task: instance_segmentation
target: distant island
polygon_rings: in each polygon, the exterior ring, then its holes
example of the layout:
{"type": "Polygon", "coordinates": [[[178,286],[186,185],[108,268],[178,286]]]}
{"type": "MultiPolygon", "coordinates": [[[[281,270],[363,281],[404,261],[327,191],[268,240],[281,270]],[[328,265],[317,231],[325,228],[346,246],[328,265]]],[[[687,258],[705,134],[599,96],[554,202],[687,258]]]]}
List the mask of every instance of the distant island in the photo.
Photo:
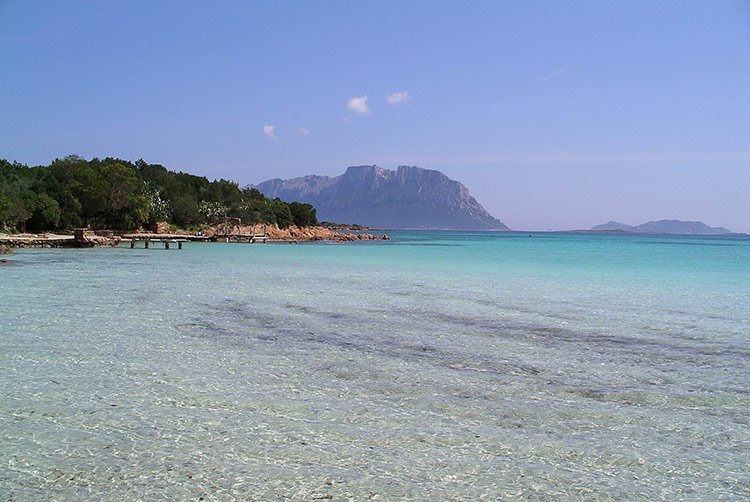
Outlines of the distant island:
{"type": "Polygon", "coordinates": [[[599,231],[603,232],[612,231],[618,231],[634,233],[661,234],[708,235],[713,235],[732,234],[731,230],[721,227],[711,227],[702,222],[698,221],[666,220],[659,220],[655,221],[650,221],[637,226],[633,226],[614,221],[592,227],[590,231],[599,231]]]}
{"type": "Polygon", "coordinates": [[[371,165],[349,166],[342,175],[334,177],[313,175],[284,180],[278,178],[265,181],[255,186],[265,196],[291,202],[307,203],[316,207],[318,217],[322,220],[353,223],[378,228],[407,228],[481,230],[509,230],[507,226],[484,209],[470,194],[465,186],[436,170],[429,170],[414,166],[400,166],[394,171],[371,165]]]}

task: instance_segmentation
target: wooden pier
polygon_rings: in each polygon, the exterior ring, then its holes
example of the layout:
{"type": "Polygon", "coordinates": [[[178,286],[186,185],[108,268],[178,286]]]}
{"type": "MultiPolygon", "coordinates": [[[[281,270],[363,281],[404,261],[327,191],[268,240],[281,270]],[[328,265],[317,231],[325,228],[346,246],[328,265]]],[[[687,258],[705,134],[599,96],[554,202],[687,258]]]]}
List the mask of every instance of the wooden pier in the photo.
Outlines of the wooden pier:
{"type": "Polygon", "coordinates": [[[130,237],[130,248],[135,249],[137,244],[142,242],[144,245],[144,249],[149,249],[151,243],[159,243],[163,244],[165,250],[169,250],[171,244],[177,244],[177,248],[182,249],[183,242],[188,242],[188,239],[180,238],[165,238],[143,237],[130,237]]]}
{"type": "Polygon", "coordinates": [[[141,243],[143,243],[143,249],[149,249],[154,244],[163,244],[163,249],[170,249],[173,244],[177,244],[177,249],[182,249],[182,244],[186,242],[215,242],[238,243],[266,243],[270,237],[264,232],[262,233],[251,233],[247,234],[235,233],[225,233],[210,235],[172,234],[138,233],[128,234],[122,235],[122,242],[130,242],[130,248],[135,249],[141,243]]]}

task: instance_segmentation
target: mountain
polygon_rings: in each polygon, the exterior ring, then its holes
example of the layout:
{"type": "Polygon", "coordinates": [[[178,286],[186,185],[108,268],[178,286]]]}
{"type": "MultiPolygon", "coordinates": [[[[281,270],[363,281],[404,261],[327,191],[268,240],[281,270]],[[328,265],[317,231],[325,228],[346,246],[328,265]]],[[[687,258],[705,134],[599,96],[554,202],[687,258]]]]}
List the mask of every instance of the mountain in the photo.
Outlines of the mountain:
{"type": "Polygon", "coordinates": [[[629,231],[634,232],[636,231],[636,227],[611,220],[605,224],[597,225],[591,228],[591,230],[596,231],[629,231]]]}
{"type": "Polygon", "coordinates": [[[667,234],[708,235],[714,235],[729,234],[733,232],[723,227],[710,227],[702,222],[698,221],[666,220],[659,220],[657,221],[652,221],[636,226],[632,226],[613,221],[592,227],[592,231],[624,231],[636,233],[667,234]]]}
{"type": "Polygon", "coordinates": [[[425,169],[414,166],[399,166],[396,171],[373,166],[349,166],[345,173],[336,177],[311,175],[286,180],[278,179],[266,180],[255,187],[268,197],[308,203],[316,207],[318,220],[342,223],[353,223],[373,227],[396,228],[429,228],[487,230],[509,230],[502,222],[491,215],[471,196],[467,188],[459,182],[450,179],[439,171],[425,169]]]}

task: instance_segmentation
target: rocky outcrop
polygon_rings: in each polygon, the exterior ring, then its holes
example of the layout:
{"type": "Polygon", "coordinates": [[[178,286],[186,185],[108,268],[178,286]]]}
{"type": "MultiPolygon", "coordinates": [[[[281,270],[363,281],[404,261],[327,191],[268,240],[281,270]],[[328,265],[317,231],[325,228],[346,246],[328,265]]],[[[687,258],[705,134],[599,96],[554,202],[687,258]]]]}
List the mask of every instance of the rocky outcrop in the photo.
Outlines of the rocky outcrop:
{"type": "MultiPolygon", "coordinates": [[[[268,236],[268,242],[301,242],[324,241],[347,242],[370,240],[388,240],[389,238],[386,234],[376,235],[368,233],[336,231],[322,226],[302,227],[292,226],[282,229],[275,225],[257,224],[253,225],[234,226],[229,231],[229,235],[244,235],[253,234],[260,235],[264,234],[268,236]]],[[[207,230],[204,235],[211,236],[223,232],[223,228],[216,230],[207,230]]]]}
{"type": "Polygon", "coordinates": [[[471,196],[467,188],[459,182],[452,180],[439,171],[425,169],[414,166],[399,166],[396,171],[381,168],[377,166],[351,166],[341,176],[333,177],[311,175],[287,180],[274,179],[263,182],[256,186],[265,196],[290,202],[295,201],[312,204],[316,208],[318,220],[386,228],[422,228],[496,230],[509,230],[502,222],[491,215],[471,196]]]}
{"type": "Polygon", "coordinates": [[[12,248],[49,248],[72,247],[114,247],[119,246],[121,240],[119,236],[100,236],[88,231],[78,236],[73,235],[44,233],[40,234],[16,234],[0,235],[0,245],[12,248]]]}
{"type": "MultiPolygon", "coordinates": [[[[0,256],[12,254],[14,251],[13,249],[9,247],[2,244],[0,244],[0,256]]],[[[8,260],[4,258],[0,257],[0,264],[4,264],[8,262],[8,260]]]]}
{"type": "Polygon", "coordinates": [[[385,234],[378,235],[367,233],[337,231],[327,228],[319,226],[311,227],[301,227],[291,226],[285,229],[275,227],[268,229],[267,234],[270,241],[324,241],[347,242],[370,240],[387,240],[390,238],[385,234]]]}

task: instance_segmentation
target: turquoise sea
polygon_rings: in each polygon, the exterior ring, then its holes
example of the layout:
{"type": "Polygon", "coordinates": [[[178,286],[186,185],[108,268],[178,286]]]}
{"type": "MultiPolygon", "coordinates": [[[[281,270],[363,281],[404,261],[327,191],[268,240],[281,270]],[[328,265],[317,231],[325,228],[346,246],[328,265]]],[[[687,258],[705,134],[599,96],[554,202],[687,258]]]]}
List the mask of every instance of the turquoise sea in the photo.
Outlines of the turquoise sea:
{"type": "Polygon", "coordinates": [[[393,232],[391,241],[348,244],[187,244],[182,251],[157,249],[21,250],[0,267],[0,497],[4,500],[199,500],[470,500],[512,498],[547,500],[747,500],[750,496],[750,238],[517,233],[393,232]]]}

